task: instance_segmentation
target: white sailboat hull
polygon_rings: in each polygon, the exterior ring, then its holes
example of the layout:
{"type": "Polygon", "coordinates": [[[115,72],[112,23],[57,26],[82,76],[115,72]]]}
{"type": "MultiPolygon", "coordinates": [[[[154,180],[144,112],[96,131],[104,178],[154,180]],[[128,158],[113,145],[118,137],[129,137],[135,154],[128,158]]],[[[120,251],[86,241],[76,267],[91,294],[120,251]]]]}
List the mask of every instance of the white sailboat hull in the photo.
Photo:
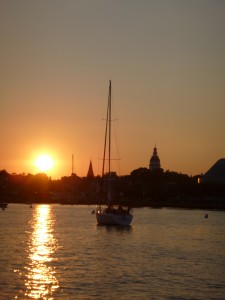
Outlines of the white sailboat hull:
{"type": "Polygon", "coordinates": [[[130,225],[131,222],[133,217],[131,214],[116,214],[108,212],[104,211],[97,211],[96,214],[97,223],[100,225],[119,225],[126,226],[130,225]]]}

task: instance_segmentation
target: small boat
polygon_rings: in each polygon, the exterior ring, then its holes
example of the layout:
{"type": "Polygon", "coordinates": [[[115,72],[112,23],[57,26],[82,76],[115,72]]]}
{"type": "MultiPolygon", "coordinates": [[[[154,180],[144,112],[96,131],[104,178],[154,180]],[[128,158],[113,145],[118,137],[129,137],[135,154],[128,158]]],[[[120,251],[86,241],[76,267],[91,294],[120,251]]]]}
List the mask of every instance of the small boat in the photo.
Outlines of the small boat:
{"type": "Polygon", "coordinates": [[[101,203],[106,203],[106,207],[104,208],[100,205],[96,210],[96,217],[98,225],[119,225],[126,226],[130,224],[134,216],[131,213],[131,208],[120,205],[113,205],[112,186],[112,177],[113,172],[111,172],[111,120],[112,122],[111,115],[111,81],[109,81],[109,89],[107,109],[105,131],[104,146],[103,157],[102,176],[101,181],[102,179],[101,190],[101,197],[103,198],[104,193],[103,192],[104,181],[107,181],[107,191],[104,199],[101,199],[101,203]],[[106,151],[108,151],[108,159],[107,157],[108,165],[108,172],[109,173],[105,174],[106,151]]]}
{"type": "Polygon", "coordinates": [[[7,209],[8,203],[6,203],[0,202],[0,208],[2,208],[4,210],[6,207],[7,209]]]}

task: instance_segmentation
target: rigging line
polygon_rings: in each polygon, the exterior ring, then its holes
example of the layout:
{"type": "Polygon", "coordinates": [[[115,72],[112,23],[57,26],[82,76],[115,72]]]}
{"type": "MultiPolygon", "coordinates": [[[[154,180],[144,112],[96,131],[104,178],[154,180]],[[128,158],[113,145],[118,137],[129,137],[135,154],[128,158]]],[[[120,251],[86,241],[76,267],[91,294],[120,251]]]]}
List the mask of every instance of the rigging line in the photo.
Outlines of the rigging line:
{"type": "Polygon", "coordinates": [[[117,158],[118,156],[117,163],[118,167],[119,175],[121,175],[121,172],[120,159],[121,161],[120,157],[120,153],[119,144],[118,139],[119,141],[118,132],[118,128],[117,130],[116,126],[115,124],[114,129],[115,140],[116,148],[116,152],[117,158]]]}
{"type": "MultiPolygon", "coordinates": [[[[107,111],[107,115],[105,129],[104,147],[103,154],[103,159],[102,174],[102,178],[104,174],[105,164],[105,158],[106,154],[107,142],[108,131],[109,115],[109,105],[110,101],[109,103],[110,95],[110,89],[109,92],[108,100],[107,111]]],[[[110,81],[110,85],[111,87],[111,83],[110,81]]]]}
{"type": "Polygon", "coordinates": [[[109,166],[109,175],[111,171],[111,164],[110,160],[111,156],[111,79],[109,82],[109,98],[108,100],[109,102],[108,112],[109,116],[108,114],[109,130],[109,150],[108,148],[109,154],[109,162],[108,160],[109,166]]]}
{"type": "MultiPolygon", "coordinates": [[[[119,135],[118,124],[117,111],[116,106],[116,102],[117,101],[112,101],[112,105],[113,109],[112,112],[112,117],[111,122],[113,121],[116,123],[113,123],[113,129],[114,139],[113,139],[115,143],[114,151],[115,151],[116,158],[114,159],[111,158],[111,160],[117,160],[117,169],[119,173],[120,176],[121,174],[120,156],[119,141],[119,135]]],[[[112,100],[113,100],[113,89],[111,92],[111,96],[112,100]]]]}

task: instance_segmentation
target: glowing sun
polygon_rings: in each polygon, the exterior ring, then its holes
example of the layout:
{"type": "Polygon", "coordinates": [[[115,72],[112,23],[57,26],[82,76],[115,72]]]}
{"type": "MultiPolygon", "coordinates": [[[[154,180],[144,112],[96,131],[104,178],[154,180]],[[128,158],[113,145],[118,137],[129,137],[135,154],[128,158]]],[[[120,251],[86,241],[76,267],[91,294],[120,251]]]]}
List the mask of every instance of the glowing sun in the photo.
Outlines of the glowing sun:
{"type": "Polygon", "coordinates": [[[36,159],[35,164],[37,168],[41,171],[46,172],[44,171],[48,171],[53,167],[54,163],[53,159],[48,155],[46,154],[42,154],[44,155],[41,155],[36,159]]]}

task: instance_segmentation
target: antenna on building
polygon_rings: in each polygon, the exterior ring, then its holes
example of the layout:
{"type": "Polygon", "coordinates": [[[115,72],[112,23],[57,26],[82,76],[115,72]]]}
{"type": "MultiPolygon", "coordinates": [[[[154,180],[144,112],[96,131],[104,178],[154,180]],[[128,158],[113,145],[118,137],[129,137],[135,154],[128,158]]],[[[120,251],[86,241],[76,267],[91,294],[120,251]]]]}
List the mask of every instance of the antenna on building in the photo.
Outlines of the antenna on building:
{"type": "Polygon", "coordinates": [[[72,169],[72,176],[74,173],[74,155],[72,153],[72,167],[71,165],[72,169]]]}

